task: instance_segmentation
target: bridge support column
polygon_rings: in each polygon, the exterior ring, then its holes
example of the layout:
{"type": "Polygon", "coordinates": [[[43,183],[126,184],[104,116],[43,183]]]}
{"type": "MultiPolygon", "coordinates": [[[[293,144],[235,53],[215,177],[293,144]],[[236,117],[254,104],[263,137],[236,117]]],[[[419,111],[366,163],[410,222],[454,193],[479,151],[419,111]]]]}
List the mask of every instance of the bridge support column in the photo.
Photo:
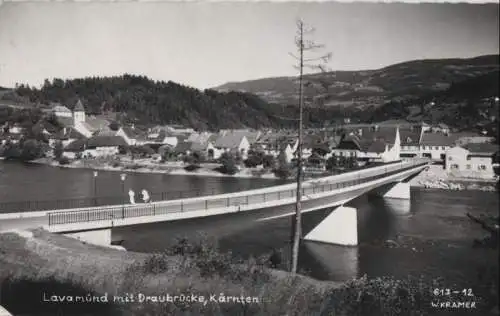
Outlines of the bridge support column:
{"type": "Polygon", "coordinates": [[[386,198],[399,199],[404,199],[409,200],[410,198],[410,184],[408,183],[402,182],[398,182],[396,183],[392,183],[387,186],[382,187],[376,191],[376,195],[386,198]]]}
{"type": "Polygon", "coordinates": [[[92,244],[103,246],[110,246],[112,241],[111,238],[111,230],[109,227],[108,229],[96,230],[82,232],[72,233],[65,233],[64,235],[92,244]]]}
{"type": "Polygon", "coordinates": [[[341,206],[334,210],[321,222],[303,238],[306,240],[313,241],[348,246],[356,246],[358,243],[357,218],[357,208],[341,206]]]}

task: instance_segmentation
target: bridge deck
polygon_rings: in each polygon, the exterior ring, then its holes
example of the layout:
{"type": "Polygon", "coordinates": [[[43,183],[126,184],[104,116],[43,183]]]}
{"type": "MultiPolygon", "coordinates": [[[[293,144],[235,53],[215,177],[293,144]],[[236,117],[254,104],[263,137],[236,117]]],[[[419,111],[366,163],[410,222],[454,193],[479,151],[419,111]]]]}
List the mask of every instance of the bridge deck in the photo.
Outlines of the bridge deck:
{"type": "MultiPolygon", "coordinates": [[[[216,215],[218,210],[232,208],[231,212],[236,208],[250,209],[254,206],[271,203],[276,205],[292,203],[295,199],[296,193],[296,185],[292,183],[284,185],[226,194],[206,196],[185,199],[155,202],[147,204],[125,205],[118,205],[48,212],[40,216],[25,218],[19,218],[22,214],[17,213],[15,218],[0,220],[0,230],[13,229],[21,229],[46,225],[56,230],[56,226],[64,226],[68,224],[73,224],[128,219],[142,217],[160,216],[170,214],[212,210],[216,215]]],[[[414,160],[395,163],[358,170],[324,178],[306,181],[302,187],[303,200],[308,200],[310,195],[327,192],[334,194],[340,190],[345,189],[413,170],[418,171],[428,164],[428,160],[414,160]]]]}

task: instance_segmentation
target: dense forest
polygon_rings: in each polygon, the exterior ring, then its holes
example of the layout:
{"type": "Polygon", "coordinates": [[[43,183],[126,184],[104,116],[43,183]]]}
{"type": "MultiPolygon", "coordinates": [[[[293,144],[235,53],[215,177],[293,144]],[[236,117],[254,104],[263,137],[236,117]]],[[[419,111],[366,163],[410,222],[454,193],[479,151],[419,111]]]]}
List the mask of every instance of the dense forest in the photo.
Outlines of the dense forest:
{"type": "MultiPolygon", "coordinates": [[[[80,97],[88,114],[100,114],[110,111],[120,113],[120,121],[142,125],[161,124],[179,124],[189,126],[199,130],[212,130],[248,127],[253,128],[271,127],[276,128],[292,128],[297,126],[298,108],[296,104],[287,105],[274,103],[249,92],[220,92],[209,89],[203,91],[172,82],[154,81],[144,76],[126,75],[111,77],[95,77],[67,80],[58,79],[46,80],[40,89],[18,84],[15,90],[1,93],[1,100],[11,100],[18,104],[29,104],[35,106],[57,102],[72,109],[80,97]]],[[[499,71],[495,70],[465,79],[452,81],[446,89],[412,95],[403,100],[394,99],[388,102],[366,106],[362,108],[345,106],[306,106],[304,113],[304,126],[314,127],[327,126],[348,116],[352,122],[376,122],[393,119],[406,119],[412,121],[425,121],[431,123],[445,123],[453,127],[468,129],[474,129],[478,123],[485,125],[496,125],[498,121],[498,103],[494,104],[487,99],[499,95],[498,86],[499,71]],[[494,121],[487,122],[490,117],[496,117],[494,121]],[[436,106],[428,106],[433,101],[436,106]]]]}
{"type": "MultiPolygon", "coordinates": [[[[219,92],[212,90],[200,90],[172,82],[154,81],[143,76],[125,75],[116,77],[97,77],[69,80],[55,79],[51,81],[46,80],[42,88],[38,89],[24,85],[18,85],[15,90],[16,97],[32,104],[41,104],[60,103],[72,109],[79,97],[90,114],[99,114],[109,111],[122,113],[122,120],[129,123],[144,124],[181,124],[201,130],[215,130],[223,128],[235,128],[248,127],[252,128],[273,127],[277,128],[286,127],[292,127],[297,125],[298,109],[294,106],[285,107],[271,104],[252,94],[240,92],[219,92]]],[[[335,119],[340,112],[332,109],[326,111],[315,109],[307,112],[305,119],[306,124],[321,125],[328,118],[335,119]]],[[[4,95],[4,99],[8,99],[9,95],[4,95]]]]}

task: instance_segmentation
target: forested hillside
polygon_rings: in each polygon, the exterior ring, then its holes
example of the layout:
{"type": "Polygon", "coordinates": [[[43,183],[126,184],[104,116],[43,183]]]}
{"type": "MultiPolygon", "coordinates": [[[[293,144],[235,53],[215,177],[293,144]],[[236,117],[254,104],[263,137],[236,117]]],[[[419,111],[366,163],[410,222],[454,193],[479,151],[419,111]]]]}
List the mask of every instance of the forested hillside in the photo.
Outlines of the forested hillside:
{"type": "Polygon", "coordinates": [[[51,82],[46,80],[41,89],[21,85],[9,96],[3,98],[14,99],[18,102],[24,101],[36,105],[57,102],[67,106],[71,109],[75,104],[77,99],[81,99],[88,113],[99,114],[109,111],[122,113],[124,121],[146,124],[182,124],[199,129],[209,129],[250,127],[255,128],[267,126],[273,127],[294,123],[280,119],[283,109],[278,106],[272,106],[255,95],[239,92],[220,93],[213,90],[206,90],[202,91],[172,82],[162,82],[150,80],[146,77],[125,74],[117,77],[97,77],[69,80],[55,79],[51,82]]]}

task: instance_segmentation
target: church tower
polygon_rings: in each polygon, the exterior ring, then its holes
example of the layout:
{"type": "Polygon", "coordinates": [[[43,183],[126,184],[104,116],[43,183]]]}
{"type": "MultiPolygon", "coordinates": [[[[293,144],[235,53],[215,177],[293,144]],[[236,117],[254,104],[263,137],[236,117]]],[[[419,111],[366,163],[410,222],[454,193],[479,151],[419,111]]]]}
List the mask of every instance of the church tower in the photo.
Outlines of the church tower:
{"type": "Polygon", "coordinates": [[[85,110],[83,105],[80,99],[78,99],[78,100],[75,107],[73,111],[73,117],[75,126],[76,125],[81,122],[85,122],[85,110]]]}

